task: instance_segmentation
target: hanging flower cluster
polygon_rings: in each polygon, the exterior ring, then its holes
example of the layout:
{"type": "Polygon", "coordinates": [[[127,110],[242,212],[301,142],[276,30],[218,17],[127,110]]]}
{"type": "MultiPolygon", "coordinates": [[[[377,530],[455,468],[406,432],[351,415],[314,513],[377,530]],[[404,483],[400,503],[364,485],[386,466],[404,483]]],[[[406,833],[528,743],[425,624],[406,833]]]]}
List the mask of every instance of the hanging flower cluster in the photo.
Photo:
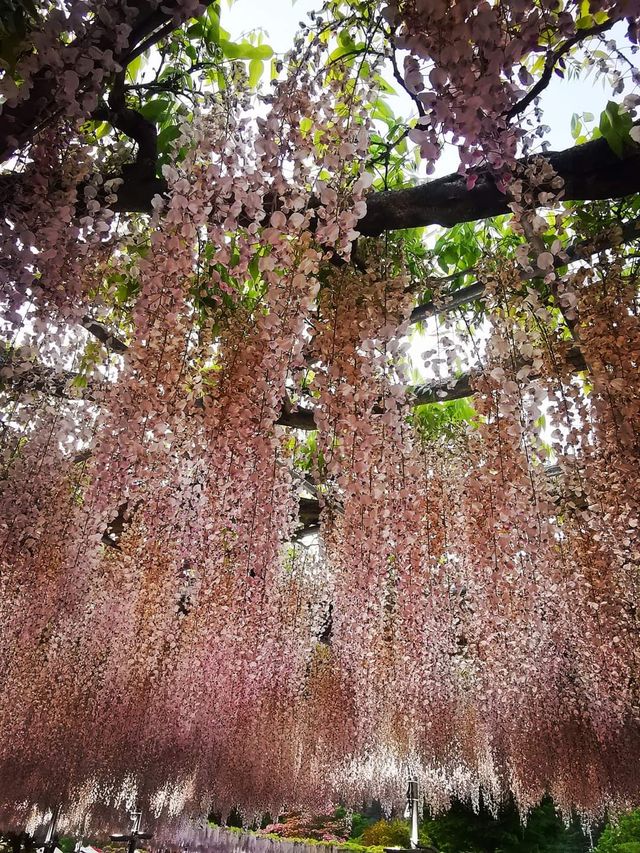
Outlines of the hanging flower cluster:
{"type": "MultiPolygon", "coordinates": [[[[113,189],[91,178],[91,151],[74,140],[64,122],[41,137],[0,225],[3,347],[0,511],[0,816],[19,825],[31,809],[62,805],[70,825],[109,826],[123,800],[145,804],[164,825],[211,809],[277,816],[286,807],[322,811],[333,801],[399,803],[410,771],[434,808],[457,796],[498,804],[512,793],[524,811],[549,791],[565,813],[576,807],[589,818],[636,801],[640,792],[638,577],[640,518],[637,490],[640,418],[638,284],[615,253],[560,280],[548,275],[549,298],[524,285],[518,267],[501,259],[482,268],[489,329],[472,382],[475,418],[434,438],[414,416],[405,339],[412,301],[406,258],[384,241],[360,242],[355,264],[350,253],[366,203],[371,84],[329,66],[318,74],[327,39],[300,40],[288,76],[274,84],[264,113],[253,123],[215,107],[181,130],[149,223],[118,223],[112,213],[113,189]],[[315,507],[314,535],[299,524],[308,503],[315,507]],[[312,447],[295,428],[311,421],[317,433],[312,447]],[[125,340],[107,332],[121,314],[125,340]],[[99,327],[99,346],[86,332],[99,327]]],[[[515,137],[499,117],[516,102],[512,70],[540,40],[540,12],[525,5],[458,4],[440,11],[455,37],[445,43],[428,7],[388,7],[403,17],[405,46],[434,61],[435,125],[466,138],[471,166],[489,138],[504,163],[514,154],[515,137]]],[[[459,334],[440,336],[431,368],[455,365],[459,334]]],[[[537,238],[526,189],[514,187],[515,213],[537,238]]],[[[539,188],[550,181],[543,164],[534,164],[527,179],[539,188]]],[[[548,11],[565,37],[573,32],[561,13],[548,11]]],[[[409,62],[417,94],[425,84],[409,62]]]]}
{"type": "Polygon", "coordinates": [[[539,91],[530,67],[538,54],[545,52],[544,74],[550,75],[569,47],[586,34],[578,28],[588,28],[595,36],[605,32],[617,21],[628,19],[630,40],[637,41],[637,20],[640,8],[633,0],[589,3],[590,16],[581,18],[568,7],[550,2],[541,6],[519,1],[495,4],[470,0],[452,4],[442,0],[392,0],[385,5],[384,15],[395,34],[395,46],[408,52],[404,60],[404,79],[407,89],[420,105],[420,117],[411,135],[419,144],[429,172],[433,171],[445,137],[450,137],[458,147],[462,173],[475,167],[488,167],[499,176],[506,174],[515,160],[518,144],[525,136],[523,130],[512,127],[511,119],[526,108],[539,91]],[[556,39],[552,49],[549,33],[556,39]]]}

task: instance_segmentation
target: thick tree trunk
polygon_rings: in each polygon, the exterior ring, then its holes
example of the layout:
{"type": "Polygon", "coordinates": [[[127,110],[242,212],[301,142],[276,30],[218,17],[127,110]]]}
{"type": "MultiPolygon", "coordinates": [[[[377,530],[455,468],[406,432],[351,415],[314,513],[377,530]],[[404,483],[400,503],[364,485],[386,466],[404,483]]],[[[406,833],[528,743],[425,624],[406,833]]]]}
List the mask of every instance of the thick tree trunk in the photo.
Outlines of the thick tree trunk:
{"type": "MultiPolygon", "coordinates": [[[[447,227],[463,222],[479,220],[509,212],[508,199],[498,188],[489,172],[480,175],[473,189],[467,191],[465,178],[456,173],[413,188],[370,194],[367,200],[367,213],[358,226],[361,233],[372,237],[386,231],[436,224],[447,227]]],[[[633,145],[622,160],[613,152],[603,138],[559,152],[551,152],[545,156],[564,181],[564,200],[590,200],[619,198],[640,192],[640,147],[633,145]]]]}
{"type": "MultiPolygon", "coordinates": [[[[467,189],[465,177],[454,174],[408,189],[371,193],[367,199],[367,212],[357,227],[364,236],[377,236],[383,232],[436,224],[449,227],[462,222],[479,220],[509,212],[507,197],[500,191],[489,173],[482,173],[471,191],[467,189]]],[[[621,160],[610,148],[603,138],[564,151],[548,153],[547,158],[564,182],[564,200],[590,200],[619,198],[640,192],[640,148],[634,144],[621,160]]],[[[155,194],[162,194],[167,190],[163,179],[139,180],[133,172],[127,176],[119,191],[115,209],[121,212],[151,212],[151,200],[155,194]]]]}
{"type": "MultiPolygon", "coordinates": [[[[78,51],[92,44],[101,51],[112,50],[114,60],[125,68],[134,50],[159,29],[174,22],[176,29],[184,22],[184,14],[176,0],[168,0],[159,8],[155,0],[130,0],[111,11],[117,23],[129,23],[132,27],[126,46],[117,51],[115,26],[108,31],[99,24],[100,34],[94,32],[94,40],[89,32],[79,40],[70,43],[61,51],[62,67],[74,70],[78,51]]],[[[0,116],[0,162],[6,161],[18,150],[33,140],[35,135],[54,119],[59,114],[59,103],[55,96],[62,71],[44,67],[31,81],[28,97],[14,105],[4,104],[0,116]]],[[[213,0],[200,0],[203,6],[209,5],[213,0]]]]}

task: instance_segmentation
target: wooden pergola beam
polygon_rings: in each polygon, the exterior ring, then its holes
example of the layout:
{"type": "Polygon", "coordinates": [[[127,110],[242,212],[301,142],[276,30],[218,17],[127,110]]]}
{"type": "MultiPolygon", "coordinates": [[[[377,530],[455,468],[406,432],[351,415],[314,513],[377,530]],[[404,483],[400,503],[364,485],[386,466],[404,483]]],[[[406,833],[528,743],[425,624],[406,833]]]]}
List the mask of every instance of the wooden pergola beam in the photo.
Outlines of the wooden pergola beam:
{"type": "MultiPolygon", "coordinates": [[[[91,381],[76,394],[70,392],[70,386],[78,375],[72,371],[57,371],[50,367],[31,361],[28,369],[21,369],[4,378],[0,377],[0,391],[3,385],[19,395],[38,393],[64,399],[94,400],[94,392],[91,381]]],[[[476,371],[454,378],[441,379],[430,382],[406,387],[406,394],[412,406],[456,400],[473,395],[472,384],[476,371]]],[[[309,432],[317,429],[314,410],[300,406],[291,407],[286,405],[275,424],[309,432]]],[[[575,372],[585,371],[586,366],[579,348],[574,346],[569,351],[567,357],[575,372]]],[[[6,353],[0,359],[0,369],[10,367],[17,361],[11,353],[6,353]]],[[[202,406],[205,401],[196,401],[196,406],[202,406]]]]}

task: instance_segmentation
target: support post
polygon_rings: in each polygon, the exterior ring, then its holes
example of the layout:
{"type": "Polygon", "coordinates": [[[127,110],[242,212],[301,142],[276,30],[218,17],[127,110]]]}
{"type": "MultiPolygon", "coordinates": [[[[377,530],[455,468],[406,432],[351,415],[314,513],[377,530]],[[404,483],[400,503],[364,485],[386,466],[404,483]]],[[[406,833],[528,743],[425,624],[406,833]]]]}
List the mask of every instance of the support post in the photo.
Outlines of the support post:
{"type": "Polygon", "coordinates": [[[56,805],[53,809],[51,818],[48,825],[43,847],[43,853],[54,853],[56,846],[56,829],[61,810],[59,805],[56,805]]]}
{"type": "Polygon", "coordinates": [[[80,853],[84,844],[84,840],[85,834],[87,827],[87,814],[85,814],[82,821],[78,838],[74,847],[74,853],[80,853]]]}
{"type": "Polygon", "coordinates": [[[410,807],[411,821],[410,847],[413,851],[419,847],[418,824],[419,815],[418,811],[419,807],[419,788],[417,779],[410,778],[407,795],[408,805],[410,807]]]}
{"type": "Polygon", "coordinates": [[[130,812],[130,814],[133,824],[130,834],[126,835],[117,834],[110,836],[111,840],[117,842],[127,842],[127,853],[135,853],[137,847],[138,841],[151,839],[153,837],[152,833],[141,832],[141,825],[142,811],[130,812]]]}
{"type": "Polygon", "coordinates": [[[140,832],[142,812],[138,811],[131,814],[133,821],[133,826],[130,838],[128,844],[128,853],[135,853],[137,841],[140,832]]]}

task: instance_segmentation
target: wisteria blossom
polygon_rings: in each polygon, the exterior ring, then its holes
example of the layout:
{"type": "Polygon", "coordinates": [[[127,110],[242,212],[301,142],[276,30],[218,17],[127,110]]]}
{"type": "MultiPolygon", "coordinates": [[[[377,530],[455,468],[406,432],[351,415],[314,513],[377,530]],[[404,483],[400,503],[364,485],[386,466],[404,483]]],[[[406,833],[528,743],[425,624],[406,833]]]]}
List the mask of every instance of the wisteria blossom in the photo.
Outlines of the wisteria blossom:
{"type": "MultiPolygon", "coordinates": [[[[640,495],[639,273],[624,248],[637,235],[624,221],[599,244],[591,222],[574,252],[566,223],[589,218],[579,204],[625,193],[575,190],[576,179],[539,154],[522,161],[536,135],[513,121],[535,101],[537,82],[584,37],[598,37],[622,21],[634,45],[640,6],[635,0],[589,3],[586,23],[571,3],[391,1],[365,16],[363,44],[344,38],[335,2],[313,19],[254,104],[244,66],[220,64],[174,122],[166,150],[150,118],[131,106],[139,84],[123,74],[130,63],[181,27],[219,21],[216,4],[86,1],[43,5],[26,48],[2,78],[0,404],[0,822],[14,826],[59,805],[69,827],[113,828],[125,803],[141,805],[166,836],[191,817],[238,808],[245,817],[378,799],[389,809],[402,802],[408,773],[418,778],[425,803],[440,810],[455,796],[496,806],[513,795],[523,814],[549,792],[566,815],[576,808],[588,821],[638,802],[640,795],[640,495]],[[412,378],[409,335],[420,287],[407,243],[367,226],[367,217],[395,191],[389,177],[392,146],[380,159],[376,105],[393,67],[420,110],[408,132],[431,172],[446,136],[459,146],[464,193],[480,188],[510,220],[507,238],[473,267],[482,304],[481,335],[450,320],[436,325],[426,372],[445,380],[427,391],[412,378]],[[472,416],[437,431],[416,408],[468,395],[472,416]],[[136,141],[134,163],[118,143],[99,145],[100,121],[136,141]],[[476,359],[461,378],[461,352],[473,345],[476,359]],[[149,166],[144,147],[150,138],[158,156],[149,166]],[[559,205],[565,196],[577,200],[577,211],[559,205]]],[[[632,135],[624,156],[638,157],[632,135]]]]}

